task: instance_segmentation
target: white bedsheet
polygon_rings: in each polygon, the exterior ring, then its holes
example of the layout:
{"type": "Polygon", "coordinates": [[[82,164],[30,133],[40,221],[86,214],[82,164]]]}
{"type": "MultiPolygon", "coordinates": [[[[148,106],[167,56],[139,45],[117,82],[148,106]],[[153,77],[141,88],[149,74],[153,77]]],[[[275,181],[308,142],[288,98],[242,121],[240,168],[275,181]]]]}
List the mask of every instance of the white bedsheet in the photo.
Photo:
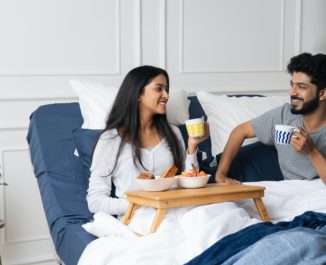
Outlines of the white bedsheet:
{"type": "MultiPolygon", "coordinates": [[[[262,221],[252,200],[244,200],[239,202],[228,202],[192,207],[185,207],[169,209],[162,223],[156,233],[140,237],[135,236],[130,229],[144,234],[148,233],[154,214],[154,209],[142,207],[138,209],[128,228],[115,218],[103,213],[96,214],[94,222],[84,225],[85,229],[99,238],[91,242],[84,251],[77,265],[108,265],[114,264],[118,265],[125,264],[158,265],[163,264],[176,265],[183,264],[202,252],[218,240],[227,235],[236,232],[245,227],[262,221]]],[[[265,206],[273,222],[284,221],[289,221],[308,210],[326,213],[326,188],[321,179],[311,181],[291,180],[276,182],[268,181],[247,183],[251,185],[258,185],[266,187],[264,201],[265,206]]]]}

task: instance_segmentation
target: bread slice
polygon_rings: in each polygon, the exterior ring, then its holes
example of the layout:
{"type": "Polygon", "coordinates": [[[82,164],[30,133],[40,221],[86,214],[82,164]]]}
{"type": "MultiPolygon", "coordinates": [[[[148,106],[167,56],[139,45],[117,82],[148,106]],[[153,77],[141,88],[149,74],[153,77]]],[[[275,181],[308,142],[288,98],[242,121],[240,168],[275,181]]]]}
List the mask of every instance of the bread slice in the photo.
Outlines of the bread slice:
{"type": "Polygon", "coordinates": [[[151,173],[147,172],[144,172],[140,173],[137,177],[137,179],[155,179],[155,176],[151,173]]]}
{"type": "Polygon", "coordinates": [[[164,172],[160,175],[160,178],[170,178],[175,176],[178,170],[178,168],[174,165],[171,166],[164,172]]]}

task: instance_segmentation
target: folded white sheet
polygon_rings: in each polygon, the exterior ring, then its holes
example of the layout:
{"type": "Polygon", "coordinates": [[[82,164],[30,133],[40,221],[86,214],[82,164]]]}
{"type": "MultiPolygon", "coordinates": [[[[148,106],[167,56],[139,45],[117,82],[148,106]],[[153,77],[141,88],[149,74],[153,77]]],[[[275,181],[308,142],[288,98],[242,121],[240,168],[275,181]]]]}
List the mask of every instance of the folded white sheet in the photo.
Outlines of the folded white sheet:
{"type": "Polygon", "coordinates": [[[136,237],[135,233],[132,232],[128,227],[123,224],[117,219],[110,215],[102,212],[101,212],[94,214],[94,221],[82,225],[83,228],[90,233],[100,238],[103,237],[111,236],[122,237],[136,237]]]}

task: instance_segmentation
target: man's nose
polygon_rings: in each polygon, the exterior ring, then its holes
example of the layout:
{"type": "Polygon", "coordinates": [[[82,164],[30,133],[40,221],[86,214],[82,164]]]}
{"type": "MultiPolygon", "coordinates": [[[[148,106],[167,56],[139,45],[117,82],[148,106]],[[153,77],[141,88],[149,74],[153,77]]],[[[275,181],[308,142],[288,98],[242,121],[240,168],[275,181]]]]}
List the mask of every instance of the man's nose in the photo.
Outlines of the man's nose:
{"type": "Polygon", "coordinates": [[[289,95],[297,95],[298,93],[298,89],[297,85],[293,84],[293,86],[292,84],[289,91],[289,95]]]}

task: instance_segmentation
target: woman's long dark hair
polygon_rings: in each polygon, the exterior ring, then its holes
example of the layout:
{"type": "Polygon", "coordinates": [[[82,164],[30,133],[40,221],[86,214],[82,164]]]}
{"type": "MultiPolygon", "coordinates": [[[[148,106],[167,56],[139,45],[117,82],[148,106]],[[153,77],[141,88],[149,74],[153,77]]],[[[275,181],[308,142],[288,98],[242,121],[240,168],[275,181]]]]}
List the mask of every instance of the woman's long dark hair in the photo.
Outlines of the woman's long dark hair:
{"type": "MultiPolygon", "coordinates": [[[[166,71],[160,68],[149,66],[141,66],[131,70],[124,79],[118,92],[112,108],[107,119],[106,126],[102,133],[112,129],[119,129],[119,134],[122,139],[115,160],[115,166],[109,174],[113,172],[116,166],[118,158],[121,152],[122,148],[126,141],[133,146],[133,161],[136,166],[141,165],[146,170],[142,162],[140,147],[141,149],[139,134],[140,122],[138,101],[139,97],[144,91],[145,86],[149,84],[153,79],[159,75],[164,75],[166,79],[168,89],[169,87],[169,77],[166,71]]],[[[158,114],[154,116],[153,122],[157,131],[161,137],[166,139],[171,152],[173,156],[174,163],[178,168],[180,172],[183,168],[183,162],[184,156],[179,141],[168,123],[166,115],[158,114]]]]}

